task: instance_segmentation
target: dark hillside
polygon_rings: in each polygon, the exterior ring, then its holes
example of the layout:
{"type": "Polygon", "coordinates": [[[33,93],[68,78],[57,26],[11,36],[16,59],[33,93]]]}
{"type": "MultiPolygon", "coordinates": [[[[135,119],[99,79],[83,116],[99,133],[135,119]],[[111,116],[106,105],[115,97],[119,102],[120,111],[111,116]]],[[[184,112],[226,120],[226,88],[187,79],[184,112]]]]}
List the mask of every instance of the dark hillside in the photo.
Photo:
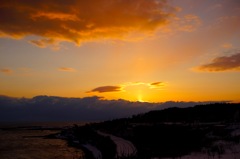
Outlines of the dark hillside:
{"type": "Polygon", "coordinates": [[[138,115],[133,117],[130,121],[137,122],[148,122],[152,123],[157,122],[185,122],[189,123],[196,122],[239,122],[240,120],[239,116],[240,112],[240,104],[215,103],[217,104],[199,105],[194,107],[186,108],[170,108],[162,110],[151,111],[145,114],[138,115]]]}
{"type": "MultiPolygon", "coordinates": [[[[100,149],[104,156],[109,156],[113,157],[116,150],[117,144],[114,145],[108,138],[102,136],[96,132],[102,132],[116,136],[129,141],[135,145],[137,152],[134,158],[137,159],[150,159],[155,157],[162,158],[164,157],[171,158],[181,157],[193,153],[205,153],[207,157],[212,157],[216,155],[220,157],[226,153],[237,155],[235,149],[240,148],[240,124],[240,104],[231,104],[221,103],[217,104],[199,105],[194,107],[184,108],[173,108],[157,111],[153,111],[143,114],[136,115],[131,118],[118,119],[99,123],[91,124],[81,127],[75,127],[73,130],[73,137],[81,143],[90,143],[100,149]]],[[[125,158],[133,158],[133,156],[125,158]]]]}

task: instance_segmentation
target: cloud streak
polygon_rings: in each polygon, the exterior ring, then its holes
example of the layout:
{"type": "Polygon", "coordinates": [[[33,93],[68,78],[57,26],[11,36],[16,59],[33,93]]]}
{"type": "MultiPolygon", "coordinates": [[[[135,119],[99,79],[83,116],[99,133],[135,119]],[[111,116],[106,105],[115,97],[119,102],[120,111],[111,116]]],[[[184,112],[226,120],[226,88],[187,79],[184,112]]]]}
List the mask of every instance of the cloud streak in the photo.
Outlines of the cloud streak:
{"type": "Polygon", "coordinates": [[[230,43],[226,43],[222,45],[222,47],[228,49],[233,47],[234,46],[230,43]]]}
{"type": "Polygon", "coordinates": [[[57,69],[60,71],[71,72],[75,72],[76,70],[74,68],[66,67],[61,67],[57,69]]]}
{"type": "Polygon", "coordinates": [[[6,68],[2,68],[1,70],[0,68],[0,72],[5,74],[8,75],[12,73],[13,71],[10,69],[6,68]]]}
{"type": "Polygon", "coordinates": [[[147,33],[151,32],[166,24],[174,11],[166,2],[165,0],[143,0],[139,1],[131,0],[127,1],[123,0],[97,0],[81,1],[73,0],[69,1],[59,0],[48,1],[50,0],[34,1],[27,0],[25,1],[11,0],[13,1],[2,0],[0,6],[0,37],[22,38],[32,34],[40,37],[40,40],[31,40],[30,42],[35,45],[43,48],[47,45],[64,41],[68,41],[73,42],[79,45],[83,42],[104,39],[121,39],[125,37],[130,33],[134,32],[147,33]]]}
{"type": "Polygon", "coordinates": [[[212,72],[229,71],[240,71],[240,53],[236,53],[236,54],[230,56],[226,56],[218,57],[212,60],[210,63],[202,65],[197,68],[197,70],[202,71],[212,72]]]}
{"type": "Polygon", "coordinates": [[[88,92],[88,93],[95,92],[101,93],[112,92],[117,92],[122,91],[122,88],[119,86],[100,86],[102,87],[98,87],[88,92]]]}
{"type": "Polygon", "coordinates": [[[122,84],[118,86],[103,86],[95,88],[93,90],[86,92],[89,93],[97,92],[99,93],[114,92],[126,91],[125,90],[126,87],[141,85],[144,85],[150,88],[160,88],[165,86],[166,84],[163,82],[154,82],[150,83],[140,82],[127,82],[129,83],[122,84]]]}
{"type": "Polygon", "coordinates": [[[149,84],[150,86],[150,88],[157,88],[164,87],[166,84],[163,82],[154,82],[149,84]]]}
{"type": "Polygon", "coordinates": [[[184,16],[179,18],[175,18],[175,21],[173,25],[174,26],[173,29],[176,30],[187,32],[192,32],[196,30],[202,23],[201,19],[199,19],[201,18],[195,15],[189,14],[188,15],[184,15],[184,16]]]}
{"type": "Polygon", "coordinates": [[[44,48],[50,45],[52,45],[56,43],[56,41],[52,39],[42,39],[40,40],[30,40],[29,42],[32,44],[41,48],[44,48]]]}

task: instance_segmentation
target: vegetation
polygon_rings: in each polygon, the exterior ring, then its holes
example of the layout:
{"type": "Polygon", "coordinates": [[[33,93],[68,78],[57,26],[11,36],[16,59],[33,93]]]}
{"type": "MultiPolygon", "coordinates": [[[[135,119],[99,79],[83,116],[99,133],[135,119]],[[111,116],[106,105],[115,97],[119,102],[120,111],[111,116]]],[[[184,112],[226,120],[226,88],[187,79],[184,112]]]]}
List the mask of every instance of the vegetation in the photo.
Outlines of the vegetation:
{"type": "Polygon", "coordinates": [[[232,128],[231,126],[239,124],[240,120],[239,111],[240,113],[240,104],[231,104],[222,103],[218,104],[213,104],[203,105],[187,108],[171,108],[159,111],[151,111],[147,113],[134,116],[130,118],[119,119],[92,124],[80,127],[76,126],[72,128],[73,136],[78,139],[82,143],[90,143],[98,148],[102,153],[104,158],[110,159],[115,157],[116,151],[116,145],[112,142],[110,138],[99,135],[96,131],[102,131],[123,138],[132,142],[136,147],[138,151],[135,156],[125,156],[121,158],[149,159],[155,157],[172,157],[170,158],[180,157],[188,154],[192,152],[199,152],[204,150],[209,156],[220,155],[224,154],[225,150],[224,144],[217,144],[221,141],[222,142],[234,144],[239,144],[240,140],[240,135],[232,135],[232,133],[237,128],[232,128]]]}

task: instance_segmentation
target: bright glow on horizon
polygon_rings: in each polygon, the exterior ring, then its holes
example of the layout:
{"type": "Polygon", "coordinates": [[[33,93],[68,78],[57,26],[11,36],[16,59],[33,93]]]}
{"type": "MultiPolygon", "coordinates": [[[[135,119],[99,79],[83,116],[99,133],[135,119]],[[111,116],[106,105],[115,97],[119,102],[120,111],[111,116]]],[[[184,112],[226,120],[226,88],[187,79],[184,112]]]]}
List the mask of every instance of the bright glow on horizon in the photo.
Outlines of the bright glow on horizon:
{"type": "Polygon", "coordinates": [[[145,102],[143,99],[142,94],[138,94],[138,101],[141,102],[145,102]]]}

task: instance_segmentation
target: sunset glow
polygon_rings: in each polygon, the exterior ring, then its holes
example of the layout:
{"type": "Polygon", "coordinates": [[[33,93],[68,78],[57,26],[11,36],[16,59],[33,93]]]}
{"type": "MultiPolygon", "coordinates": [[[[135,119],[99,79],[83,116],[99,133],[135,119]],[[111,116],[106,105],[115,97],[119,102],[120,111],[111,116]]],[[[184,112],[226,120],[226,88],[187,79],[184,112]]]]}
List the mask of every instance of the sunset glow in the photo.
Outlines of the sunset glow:
{"type": "Polygon", "coordinates": [[[123,99],[131,101],[148,102],[181,101],[240,101],[240,11],[240,0],[220,0],[216,1],[208,0],[144,0],[138,1],[112,0],[50,1],[46,0],[40,1],[10,1],[2,0],[0,6],[0,95],[29,98],[39,95],[70,97],[86,97],[97,96],[103,99],[123,99]]]}

